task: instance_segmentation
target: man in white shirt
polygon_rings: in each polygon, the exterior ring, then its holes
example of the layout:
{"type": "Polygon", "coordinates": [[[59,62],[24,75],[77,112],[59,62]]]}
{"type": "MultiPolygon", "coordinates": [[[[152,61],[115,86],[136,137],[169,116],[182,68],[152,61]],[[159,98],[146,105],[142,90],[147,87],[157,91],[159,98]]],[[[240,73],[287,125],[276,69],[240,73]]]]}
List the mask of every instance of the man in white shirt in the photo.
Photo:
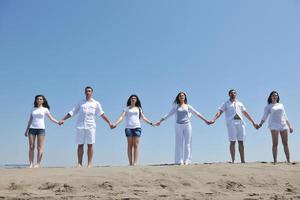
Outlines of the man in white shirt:
{"type": "Polygon", "coordinates": [[[243,115],[252,123],[255,128],[258,128],[259,126],[260,125],[256,124],[247,111],[243,104],[236,99],[237,93],[234,89],[232,89],[228,92],[230,99],[223,104],[212,120],[211,123],[213,123],[220,117],[223,112],[225,112],[226,126],[227,124],[228,132],[228,136],[230,143],[230,151],[232,162],[233,164],[235,160],[235,144],[238,140],[241,162],[245,164],[244,149],[245,131],[245,127],[243,117],[243,115]]]}
{"type": "Polygon", "coordinates": [[[108,124],[113,129],[113,125],[105,114],[100,103],[93,99],[93,88],[88,85],[85,89],[86,98],[78,103],[60,122],[60,124],[63,124],[65,120],[66,120],[77,114],[78,114],[78,117],[76,125],[77,134],[76,137],[76,142],[78,145],[77,153],[78,157],[78,167],[82,167],[82,162],[84,150],[84,144],[88,144],[88,150],[87,154],[88,158],[88,168],[92,167],[93,151],[93,144],[95,143],[96,127],[96,116],[101,116],[108,124]]]}

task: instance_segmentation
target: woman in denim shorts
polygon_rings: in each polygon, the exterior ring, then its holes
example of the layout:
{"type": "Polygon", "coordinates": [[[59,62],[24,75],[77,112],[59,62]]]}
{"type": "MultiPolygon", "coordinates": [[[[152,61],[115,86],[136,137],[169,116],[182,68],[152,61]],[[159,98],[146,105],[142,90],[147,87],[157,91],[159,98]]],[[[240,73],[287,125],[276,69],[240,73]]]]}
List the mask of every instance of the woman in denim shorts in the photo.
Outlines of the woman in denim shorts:
{"type": "Polygon", "coordinates": [[[126,122],[125,134],[127,138],[127,142],[128,146],[127,151],[128,155],[129,165],[132,166],[136,165],[138,160],[139,145],[140,137],[142,132],[140,120],[141,118],[147,123],[153,126],[153,123],[146,118],[142,110],[141,102],[140,101],[137,95],[132,95],[128,98],[127,102],[127,106],[123,111],[120,117],[113,126],[114,129],[119,124],[123,121],[124,117],[126,122]]]}
{"type": "Polygon", "coordinates": [[[41,161],[43,153],[43,146],[45,138],[45,123],[44,121],[45,115],[53,122],[57,124],[59,124],[59,122],[54,118],[52,116],[49,111],[50,107],[46,99],[43,95],[36,95],[35,98],[34,103],[34,107],[31,112],[27,127],[25,133],[26,138],[28,135],[29,143],[29,158],[30,168],[39,168],[40,166],[41,161]],[[34,153],[35,141],[37,137],[37,152],[38,150],[37,158],[37,162],[34,166],[33,164],[34,158],[34,153]]]}

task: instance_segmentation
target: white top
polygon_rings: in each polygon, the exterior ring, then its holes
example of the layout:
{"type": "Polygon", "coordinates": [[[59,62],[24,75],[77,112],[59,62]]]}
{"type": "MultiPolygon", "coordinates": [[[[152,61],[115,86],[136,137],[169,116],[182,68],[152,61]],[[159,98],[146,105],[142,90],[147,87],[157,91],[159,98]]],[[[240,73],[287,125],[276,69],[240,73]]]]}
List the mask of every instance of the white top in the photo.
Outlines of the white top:
{"type": "Polygon", "coordinates": [[[267,105],[264,110],[264,114],[262,120],[265,122],[269,115],[269,122],[268,120],[269,126],[269,127],[273,127],[277,125],[284,125],[288,124],[285,122],[288,120],[283,104],[279,103],[273,104],[271,103],[267,105]]]}
{"type": "Polygon", "coordinates": [[[218,109],[224,112],[225,112],[225,117],[226,123],[228,123],[232,120],[233,120],[235,115],[238,115],[244,124],[244,122],[242,112],[247,110],[246,109],[245,106],[240,102],[237,100],[236,100],[232,102],[229,100],[228,100],[218,109]]]}
{"type": "Polygon", "coordinates": [[[34,107],[36,108],[33,108],[31,112],[32,120],[30,127],[30,128],[35,129],[45,129],[45,125],[44,118],[45,120],[45,115],[49,116],[50,112],[49,112],[48,108],[42,107],[38,107],[40,108],[34,107]]]}
{"type": "Polygon", "coordinates": [[[104,114],[104,112],[100,103],[97,101],[93,99],[92,99],[88,101],[85,99],[79,102],[69,113],[72,116],[76,115],[77,113],[79,114],[76,125],[76,128],[81,129],[85,129],[96,128],[96,123],[95,118],[97,115],[100,116],[104,114]]]}
{"type": "Polygon", "coordinates": [[[167,119],[174,114],[175,114],[176,119],[176,123],[181,124],[185,124],[190,123],[190,119],[193,113],[195,115],[199,115],[201,114],[190,105],[188,103],[187,106],[182,107],[177,104],[174,104],[172,108],[168,114],[163,117],[163,119],[167,119]]]}
{"type": "Polygon", "coordinates": [[[140,117],[140,112],[142,112],[142,109],[140,108],[134,107],[132,108],[128,107],[124,109],[125,114],[126,128],[134,129],[137,128],[141,128],[140,117]]]}

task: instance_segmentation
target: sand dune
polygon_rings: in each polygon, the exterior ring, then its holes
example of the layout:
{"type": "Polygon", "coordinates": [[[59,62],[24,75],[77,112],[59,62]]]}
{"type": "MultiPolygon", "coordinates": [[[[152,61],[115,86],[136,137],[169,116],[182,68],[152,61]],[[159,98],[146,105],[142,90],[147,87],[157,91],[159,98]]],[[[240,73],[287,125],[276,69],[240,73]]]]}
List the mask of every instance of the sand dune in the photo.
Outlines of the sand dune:
{"type": "Polygon", "coordinates": [[[249,200],[255,200],[268,199],[275,200],[300,199],[300,164],[296,163],[293,165],[282,164],[274,165],[267,163],[259,163],[237,164],[222,163],[218,164],[196,164],[188,166],[148,166],[126,167],[96,167],[91,169],[61,168],[19,169],[0,169],[0,199],[17,199],[21,200],[30,199],[60,199],[64,200],[71,199],[77,200],[92,199],[120,199],[124,200],[153,199],[208,199],[232,200],[236,199],[249,200]]]}

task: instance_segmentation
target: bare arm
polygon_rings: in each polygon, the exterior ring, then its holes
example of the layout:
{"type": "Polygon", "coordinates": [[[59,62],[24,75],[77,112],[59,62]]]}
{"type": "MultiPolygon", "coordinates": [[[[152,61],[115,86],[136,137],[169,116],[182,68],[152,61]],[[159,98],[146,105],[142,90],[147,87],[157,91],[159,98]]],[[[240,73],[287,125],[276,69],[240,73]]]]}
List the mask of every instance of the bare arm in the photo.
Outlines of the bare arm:
{"type": "Polygon", "coordinates": [[[125,111],[123,111],[120,116],[118,120],[114,123],[114,127],[118,126],[118,124],[119,124],[124,120],[126,112],[125,114],[125,111]]]}
{"type": "Polygon", "coordinates": [[[153,126],[153,123],[145,116],[143,112],[141,112],[141,116],[144,121],[150,125],[153,126]]]}
{"type": "Polygon", "coordinates": [[[260,126],[256,124],[250,115],[247,111],[242,111],[242,112],[245,116],[253,125],[257,130],[259,127],[260,126]]]}
{"type": "Polygon", "coordinates": [[[27,138],[28,134],[29,128],[32,122],[32,118],[33,119],[31,114],[30,113],[30,117],[28,121],[27,127],[25,131],[25,134],[24,134],[27,138]]]}
{"type": "Polygon", "coordinates": [[[221,110],[219,110],[215,115],[213,119],[212,120],[213,123],[222,115],[223,111],[221,110]]]}
{"type": "Polygon", "coordinates": [[[59,124],[59,123],[49,112],[47,115],[49,119],[53,122],[57,124],[59,124]]]}
{"type": "Polygon", "coordinates": [[[63,124],[65,121],[66,120],[72,117],[68,112],[67,116],[66,114],[65,117],[59,121],[59,125],[63,124]]]}
{"type": "Polygon", "coordinates": [[[105,122],[109,125],[111,129],[114,128],[113,125],[105,114],[103,113],[101,116],[105,122]]]}

